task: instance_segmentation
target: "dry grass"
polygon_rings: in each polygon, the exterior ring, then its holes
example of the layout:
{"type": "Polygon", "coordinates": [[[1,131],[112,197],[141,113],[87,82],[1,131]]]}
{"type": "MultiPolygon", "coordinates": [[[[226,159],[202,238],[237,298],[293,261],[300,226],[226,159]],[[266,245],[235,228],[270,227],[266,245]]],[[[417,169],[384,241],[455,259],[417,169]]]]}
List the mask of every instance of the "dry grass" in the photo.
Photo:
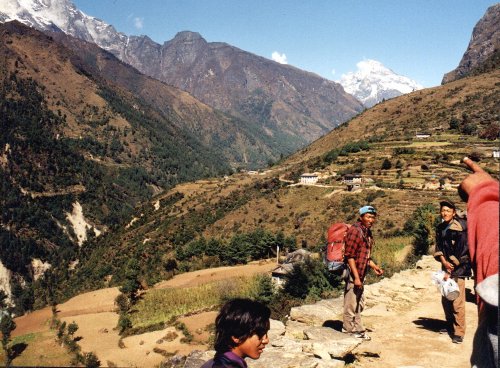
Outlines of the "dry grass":
{"type": "MultiPolygon", "coordinates": [[[[55,332],[51,330],[46,330],[46,331],[34,333],[30,333],[16,337],[11,342],[12,346],[16,346],[21,350],[21,354],[12,361],[13,366],[24,366],[28,367],[43,366],[70,366],[71,356],[66,349],[56,342],[55,336],[55,332]]],[[[3,350],[0,350],[0,361],[4,362],[4,354],[3,350]]]]}
{"type": "Polygon", "coordinates": [[[238,277],[232,279],[222,280],[187,288],[177,288],[155,289],[149,290],[135,307],[131,317],[134,328],[139,328],[151,326],[163,323],[171,323],[179,317],[191,314],[219,306],[222,301],[236,297],[248,297],[254,294],[256,286],[254,277],[238,277]]]}

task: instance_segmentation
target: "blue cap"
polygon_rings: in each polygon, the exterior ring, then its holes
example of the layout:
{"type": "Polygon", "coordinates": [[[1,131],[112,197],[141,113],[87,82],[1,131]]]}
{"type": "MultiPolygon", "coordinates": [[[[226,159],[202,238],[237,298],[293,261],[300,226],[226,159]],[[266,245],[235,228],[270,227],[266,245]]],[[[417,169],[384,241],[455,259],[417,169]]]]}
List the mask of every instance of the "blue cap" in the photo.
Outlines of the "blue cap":
{"type": "Polygon", "coordinates": [[[376,209],[372,206],[367,205],[360,208],[359,211],[360,216],[361,216],[367,213],[376,214],[378,214],[377,213],[376,209]]]}

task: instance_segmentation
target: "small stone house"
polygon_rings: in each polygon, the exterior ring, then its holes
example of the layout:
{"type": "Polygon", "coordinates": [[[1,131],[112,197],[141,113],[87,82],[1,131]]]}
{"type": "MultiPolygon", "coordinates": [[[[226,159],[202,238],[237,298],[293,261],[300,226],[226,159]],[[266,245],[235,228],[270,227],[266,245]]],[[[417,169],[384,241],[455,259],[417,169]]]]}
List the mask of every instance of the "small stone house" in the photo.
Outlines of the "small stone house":
{"type": "Polygon", "coordinates": [[[314,173],[305,173],[301,175],[300,182],[302,184],[316,184],[318,181],[318,174],[314,173]]]}
{"type": "Polygon", "coordinates": [[[347,186],[347,190],[350,191],[356,190],[361,188],[363,181],[363,179],[361,175],[357,174],[346,174],[343,179],[343,183],[347,186]]]}
{"type": "Polygon", "coordinates": [[[419,133],[417,132],[415,136],[420,139],[428,138],[432,135],[431,134],[427,133],[419,133]]]}
{"type": "Polygon", "coordinates": [[[310,257],[311,253],[304,249],[299,249],[295,251],[288,254],[284,262],[273,269],[271,273],[273,283],[278,286],[282,286],[285,281],[285,275],[292,271],[295,264],[303,262],[309,257],[310,257]]]}

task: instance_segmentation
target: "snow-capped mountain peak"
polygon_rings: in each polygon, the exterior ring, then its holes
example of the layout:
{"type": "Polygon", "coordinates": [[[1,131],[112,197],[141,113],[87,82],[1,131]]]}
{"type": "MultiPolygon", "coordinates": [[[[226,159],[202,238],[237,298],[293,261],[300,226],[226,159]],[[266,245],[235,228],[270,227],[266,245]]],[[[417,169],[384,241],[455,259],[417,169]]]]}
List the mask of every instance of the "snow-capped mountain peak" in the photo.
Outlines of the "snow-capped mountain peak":
{"type": "Polygon", "coordinates": [[[61,31],[65,33],[89,42],[95,43],[106,50],[120,54],[120,49],[119,45],[123,44],[128,38],[125,34],[118,32],[110,25],[95,17],[89,16],[77,9],[71,0],[8,0],[6,1],[0,1],[0,22],[5,22],[15,20],[19,21],[34,28],[44,31],[61,31]]]}
{"type": "Polygon", "coordinates": [[[385,99],[396,97],[422,88],[424,87],[407,77],[398,75],[378,61],[367,59],[357,63],[358,71],[344,74],[338,82],[344,87],[345,91],[353,95],[361,101],[366,107],[370,107],[385,99]]]}
{"type": "Polygon", "coordinates": [[[27,23],[31,23],[31,26],[41,29],[52,29],[56,27],[62,30],[67,29],[69,16],[74,15],[79,12],[71,2],[64,0],[59,1],[47,0],[10,0],[0,2],[0,12],[4,21],[17,20],[27,23]]]}

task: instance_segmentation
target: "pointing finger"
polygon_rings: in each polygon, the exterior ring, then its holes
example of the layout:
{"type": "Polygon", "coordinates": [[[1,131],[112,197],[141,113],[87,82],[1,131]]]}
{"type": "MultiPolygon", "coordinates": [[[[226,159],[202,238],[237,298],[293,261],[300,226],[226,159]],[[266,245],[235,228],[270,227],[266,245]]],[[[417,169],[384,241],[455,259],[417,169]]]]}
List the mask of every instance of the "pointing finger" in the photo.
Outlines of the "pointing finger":
{"type": "Polygon", "coordinates": [[[467,157],[466,156],[463,160],[463,161],[474,173],[483,172],[485,171],[476,163],[469,158],[467,157]]]}

